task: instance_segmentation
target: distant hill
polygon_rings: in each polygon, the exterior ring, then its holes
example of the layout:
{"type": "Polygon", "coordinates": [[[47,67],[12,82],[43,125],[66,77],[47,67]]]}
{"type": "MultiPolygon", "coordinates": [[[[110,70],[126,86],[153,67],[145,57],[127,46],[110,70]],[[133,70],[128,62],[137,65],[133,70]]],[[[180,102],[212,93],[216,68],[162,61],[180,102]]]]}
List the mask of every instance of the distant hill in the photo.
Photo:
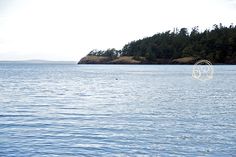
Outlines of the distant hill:
{"type": "Polygon", "coordinates": [[[193,64],[197,60],[202,59],[206,59],[210,61],[214,64],[236,64],[236,26],[232,24],[228,27],[218,24],[220,25],[213,25],[213,30],[206,30],[202,32],[199,32],[198,27],[194,27],[190,32],[185,28],[177,29],[177,28],[172,31],[168,31],[161,33],[156,34],[151,37],[147,37],[139,40],[133,41],[127,44],[120,50],[113,49],[109,49],[105,51],[99,50],[93,50],[85,57],[80,60],[79,64],[144,64],[193,64]]]}
{"type": "Polygon", "coordinates": [[[36,60],[19,60],[13,61],[15,60],[11,61],[0,61],[0,63],[27,63],[31,64],[29,63],[34,64],[74,64],[77,62],[73,61],[56,61],[42,60],[38,60],[34,59],[36,60]]]}

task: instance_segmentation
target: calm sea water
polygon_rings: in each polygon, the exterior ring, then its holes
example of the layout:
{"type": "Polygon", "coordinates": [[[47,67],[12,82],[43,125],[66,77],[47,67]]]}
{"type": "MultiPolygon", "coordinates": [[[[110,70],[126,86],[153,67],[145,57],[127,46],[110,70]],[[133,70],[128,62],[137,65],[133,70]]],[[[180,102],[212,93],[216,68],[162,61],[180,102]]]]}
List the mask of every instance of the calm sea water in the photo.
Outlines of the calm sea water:
{"type": "Polygon", "coordinates": [[[14,157],[47,156],[128,156],[236,156],[236,66],[214,66],[215,71],[213,80],[202,82],[192,78],[192,66],[176,65],[84,65],[62,64],[32,64],[0,63],[0,156],[14,157]]]}

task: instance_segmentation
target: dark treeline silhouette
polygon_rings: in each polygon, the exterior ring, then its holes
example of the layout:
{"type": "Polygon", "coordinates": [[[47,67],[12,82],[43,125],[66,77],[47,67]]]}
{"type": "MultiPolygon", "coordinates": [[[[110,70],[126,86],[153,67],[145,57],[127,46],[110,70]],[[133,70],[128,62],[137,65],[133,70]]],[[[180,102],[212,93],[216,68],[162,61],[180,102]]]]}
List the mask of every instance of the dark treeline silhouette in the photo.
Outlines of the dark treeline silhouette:
{"type": "Polygon", "coordinates": [[[95,50],[97,49],[92,50],[88,55],[89,56],[104,56],[112,58],[115,58],[121,55],[121,50],[117,50],[113,48],[112,49],[108,49],[104,51],[100,50],[95,50]]]}
{"type": "Polygon", "coordinates": [[[158,59],[175,59],[183,57],[192,57],[202,59],[207,59],[214,63],[224,63],[228,64],[232,63],[236,64],[236,27],[232,24],[228,27],[218,24],[220,25],[213,25],[213,29],[200,32],[199,31],[198,27],[195,27],[189,32],[187,28],[175,29],[172,31],[168,31],[161,33],[156,34],[151,37],[147,37],[139,40],[133,41],[125,45],[122,50],[109,49],[105,51],[92,50],[88,55],[103,56],[108,56],[114,58],[120,56],[133,56],[135,59],[144,58],[149,61],[154,61],[158,59]]]}

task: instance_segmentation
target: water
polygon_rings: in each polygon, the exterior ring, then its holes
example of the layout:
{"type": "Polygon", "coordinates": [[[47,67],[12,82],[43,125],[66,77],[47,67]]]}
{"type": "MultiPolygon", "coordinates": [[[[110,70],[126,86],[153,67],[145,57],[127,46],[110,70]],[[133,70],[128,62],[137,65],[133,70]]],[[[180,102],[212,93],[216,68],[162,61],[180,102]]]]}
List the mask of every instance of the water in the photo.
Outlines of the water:
{"type": "Polygon", "coordinates": [[[203,82],[191,78],[192,66],[176,65],[84,65],[62,64],[32,64],[0,63],[0,156],[14,157],[47,156],[154,156],[236,156],[236,66],[214,66],[214,80],[203,82]]]}

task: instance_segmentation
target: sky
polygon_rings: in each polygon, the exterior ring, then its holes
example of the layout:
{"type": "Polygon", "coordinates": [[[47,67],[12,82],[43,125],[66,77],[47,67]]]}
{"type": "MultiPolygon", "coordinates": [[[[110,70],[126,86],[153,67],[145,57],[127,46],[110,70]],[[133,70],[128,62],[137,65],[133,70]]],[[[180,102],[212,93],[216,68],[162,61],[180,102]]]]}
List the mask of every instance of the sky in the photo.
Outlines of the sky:
{"type": "Polygon", "coordinates": [[[185,27],[190,29],[195,26],[199,26],[199,30],[211,29],[214,24],[222,24],[228,26],[232,23],[236,24],[236,0],[0,0],[0,60],[29,60],[33,59],[63,61],[77,61],[88,53],[94,49],[99,49],[104,50],[110,48],[122,49],[123,46],[131,41],[154,35],[159,32],[170,30],[176,27],[180,28],[185,27]]]}

